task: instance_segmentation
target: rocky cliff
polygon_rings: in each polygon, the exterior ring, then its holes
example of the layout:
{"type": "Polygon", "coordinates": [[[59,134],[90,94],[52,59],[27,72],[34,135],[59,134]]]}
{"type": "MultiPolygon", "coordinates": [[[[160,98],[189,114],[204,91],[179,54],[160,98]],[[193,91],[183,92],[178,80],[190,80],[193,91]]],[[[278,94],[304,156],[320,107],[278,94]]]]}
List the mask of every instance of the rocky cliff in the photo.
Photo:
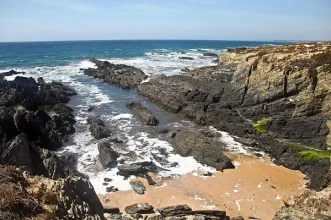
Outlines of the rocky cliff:
{"type": "Polygon", "coordinates": [[[304,44],[255,48],[245,48],[228,50],[221,55],[218,66],[206,67],[191,71],[185,71],[182,75],[174,76],[160,76],[152,78],[147,82],[138,86],[139,93],[167,110],[175,112],[200,124],[212,125],[218,129],[227,131],[234,135],[255,140],[255,147],[269,154],[274,158],[276,163],[281,164],[291,169],[297,169],[308,175],[311,180],[310,187],[314,189],[320,189],[326,186],[330,179],[330,130],[331,80],[331,44],[325,43],[321,44],[304,44]]]}
{"type": "MultiPolygon", "coordinates": [[[[75,155],[57,156],[53,151],[61,147],[63,143],[68,140],[68,135],[75,133],[73,110],[65,104],[69,101],[71,96],[76,94],[74,90],[60,83],[55,82],[47,83],[40,77],[37,82],[34,78],[17,77],[12,82],[0,77],[0,198],[0,219],[103,219],[103,208],[90,182],[75,169],[76,160],[75,155]]],[[[10,75],[16,72],[10,71],[10,75]]]]}

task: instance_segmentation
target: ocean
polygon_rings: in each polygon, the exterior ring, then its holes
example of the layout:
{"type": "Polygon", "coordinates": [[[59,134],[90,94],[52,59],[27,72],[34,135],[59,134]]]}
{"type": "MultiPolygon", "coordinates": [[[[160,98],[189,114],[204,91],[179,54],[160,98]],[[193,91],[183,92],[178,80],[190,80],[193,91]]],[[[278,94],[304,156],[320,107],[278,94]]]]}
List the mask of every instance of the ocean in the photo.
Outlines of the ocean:
{"type": "MultiPolygon", "coordinates": [[[[134,40],[130,41],[83,41],[0,43],[0,73],[13,69],[26,72],[25,77],[43,77],[45,81],[58,81],[74,88],[78,94],[70,100],[69,105],[75,110],[76,124],[76,132],[68,143],[56,153],[60,155],[71,153],[77,155],[78,160],[77,169],[88,176],[97,193],[106,193],[106,187],[113,186],[121,190],[131,189],[130,180],[117,175],[117,167],[105,170],[101,166],[98,159],[97,141],[93,139],[88,130],[86,120],[88,116],[95,115],[100,116],[112,130],[114,135],[125,141],[113,147],[122,156],[118,159],[127,163],[134,162],[152,160],[159,166],[166,169],[159,174],[165,176],[178,176],[189,173],[198,175],[202,172],[216,172],[213,168],[200,164],[191,157],[182,157],[172,151],[173,149],[164,134],[160,134],[154,129],[143,125],[137,117],[130,112],[125,105],[130,101],[139,101],[148,106],[160,121],[159,127],[179,128],[184,127],[196,127],[193,123],[183,120],[172,114],[164,111],[137,94],[135,90],[125,90],[106,84],[99,80],[90,78],[84,75],[80,68],[95,68],[89,60],[91,58],[106,60],[116,64],[128,64],[139,68],[149,75],[162,74],[169,75],[180,74],[182,68],[192,69],[210,65],[217,65],[212,61],[216,58],[203,56],[204,51],[220,54],[227,49],[241,47],[256,47],[266,45],[280,45],[285,43],[277,42],[212,41],[194,41],[170,40],[166,41],[156,40],[134,40]],[[167,159],[161,164],[154,158],[162,152],[168,154],[167,159]],[[112,180],[111,185],[105,186],[103,180],[106,176],[112,180]],[[86,110],[91,106],[96,107],[91,113],[86,110]],[[183,60],[178,57],[190,57],[194,60],[183,60]]],[[[241,152],[247,151],[242,145],[234,141],[232,137],[226,133],[222,132],[223,142],[227,143],[230,150],[241,152]]],[[[8,76],[6,80],[12,80],[16,76],[8,76]]]]}

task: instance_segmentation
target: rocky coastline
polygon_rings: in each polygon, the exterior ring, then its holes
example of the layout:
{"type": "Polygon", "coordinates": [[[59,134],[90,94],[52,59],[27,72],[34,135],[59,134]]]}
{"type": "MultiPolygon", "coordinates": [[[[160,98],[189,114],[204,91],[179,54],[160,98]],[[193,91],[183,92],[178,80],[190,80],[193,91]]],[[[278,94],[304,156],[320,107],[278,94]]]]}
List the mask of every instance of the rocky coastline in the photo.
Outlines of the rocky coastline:
{"type": "Polygon", "coordinates": [[[211,125],[218,129],[249,140],[254,140],[254,147],[269,154],[275,159],[275,163],[283,165],[291,169],[298,169],[309,177],[311,181],[309,187],[316,190],[324,189],[330,181],[330,86],[330,74],[331,48],[330,44],[300,44],[285,46],[230,50],[221,54],[218,66],[206,67],[191,71],[185,71],[182,75],[170,76],[157,76],[138,86],[138,92],[163,108],[203,125],[211,125]]]}
{"type": "MultiPolygon", "coordinates": [[[[331,156],[331,87],[331,44],[305,44],[232,49],[222,53],[217,66],[205,67],[194,70],[184,70],[181,75],[168,76],[162,75],[149,77],[141,70],[132,66],[114,64],[96,59],[91,60],[97,68],[83,69],[84,74],[124,89],[137,89],[138,93],[160,107],[202,126],[212,126],[218,130],[227,132],[235,137],[237,141],[245,145],[268,154],[275,163],[293,170],[299,170],[309,178],[308,189],[322,191],[307,195],[301,203],[285,203],[286,207],[279,211],[274,219],[281,219],[289,216],[295,219],[313,214],[317,219],[326,216],[328,204],[322,206],[322,210],[315,206],[306,208],[309,197],[323,201],[328,194],[331,178],[330,160],[331,156]]],[[[72,109],[66,105],[72,96],[76,95],[75,90],[57,82],[46,83],[42,78],[36,79],[18,76],[11,82],[3,78],[10,75],[25,74],[22,72],[10,71],[0,75],[0,189],[0,194],[5,198],[0,201],[0,219],[147,219],[151,220],[162,219],[226,219],[239,220],[243,217],[229,217],[225,210],[193,210],[187,205],[174,204],[163,208],[155,208],[148,203],[128,204],[124,211],[115,207],[103,206],[87,177],[76,170],[77,158],[73,155],[58,156],[55,151],[63,146],[75,131],[74,125],[76,121],[72,109]]],[[[204,131],[195,131],[188,129],[165,131],[157,127],[159,121],[147,107],[138,102],[127,102],[127,107],[146,124],[160,133],[166,133],[177,154],[185,157],[191,156],[199,162],[212,167],[219,171],[236,168],[220,143],[214,141],[218,134],[204,131]]],[[[118,161],[119,153],[113,150],[113,146],[124,142],[112,134],[112,130],[99,118],[92,116],[87,119],[90,133],[98,141],[99,161],[104,169],[118,166],[118,174],[127,178],[132,175],[146,179],[149,185],[156,185],[150,173],[157,173],[163,169],[155,163],[147,161],[129,164],[118,161]]],[[[142,195],[147,190],[142,181],[131,181],[131,185],[136,193],[142,195]]],[[[218,54],[206,53],[202,56],[218,57],[218,54]]],[[[107,192],[117,192],[116,188],[108,187],[107,192]]]]}

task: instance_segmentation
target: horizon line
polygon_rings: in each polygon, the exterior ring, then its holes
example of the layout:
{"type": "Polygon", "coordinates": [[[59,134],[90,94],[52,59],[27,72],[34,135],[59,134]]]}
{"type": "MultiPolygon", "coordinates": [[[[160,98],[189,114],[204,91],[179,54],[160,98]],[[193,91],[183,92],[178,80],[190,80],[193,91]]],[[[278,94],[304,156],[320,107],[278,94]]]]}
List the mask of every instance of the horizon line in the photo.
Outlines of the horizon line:
{"type": "Polygon", "coordinates": [[[248,42],[293,42],[330,42],[330,40],[235,40],[221,39],[223,40],[217,39],[110,39],[104,40],[106,39],[101,40],[95,39],[90,39],[88,40],[40,40],[12,41],[0,41],[0,43],[28,43],[47,42],[72,42],[101,41],[221,41],[248,42]]]}

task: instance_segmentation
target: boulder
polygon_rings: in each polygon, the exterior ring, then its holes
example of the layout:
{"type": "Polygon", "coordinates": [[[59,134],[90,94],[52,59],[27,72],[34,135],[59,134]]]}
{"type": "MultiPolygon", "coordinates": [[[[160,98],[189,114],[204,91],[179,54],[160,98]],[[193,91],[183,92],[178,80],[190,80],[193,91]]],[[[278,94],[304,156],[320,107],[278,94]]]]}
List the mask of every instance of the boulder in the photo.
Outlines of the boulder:
{"type": "Polygon", "coordinates": [[[119,208],[110,206],[103,206],[104,213],[119,213],[120,212],[119,208]]]}
{"type": "Polygon", "coordinates": [[[25,167],[27,171],[31,172],[35,171],[29,144],[26,134],[21,134],[17,136],[13,139],[13,140],[7,143],[7,146],[3,151],[0,156],[1,156],[1,162],[2,164],[13,165],[19,167],[25,167]]]}
{"type": "Polygon", "coordinates": [[[144,175],[148,172],[157,172],[159,168],[152,162],[151,161],[147,161],[145,162],[139,162],[130,164],[120,165],[118,167],[118,171],[119,169],[118,175],[121,175],[127,177],[131,175],[144,175]]]}
{"type": "Polygon", "coordinates": [[[147,190],[146,189],[142,182],[140,181],[131,181],[130,184],[135,192],[140,195],[145,194],[143,193],[147,190]]]}
{"type": "Polygon", "coordinates": [[[91,132],[92,136],[96,138],[96,139],[100,139],[109,137],[111,132],[110,131],[105,125],[103,121],[100,118],[93,116],[89,117],[88,116],[87,123],[90,125],[89,130],[91,132]]]}
{"type": "Polygon", "coordinates": [[[222,144],[218,143],[206,138],[206,137],[195,131],[183,130],[178,133],[175,138],[175,148],[176,152],[183,156],[193,156],[196,160],[209,166],[215,167],[216,169],[221,171],[225,169],[235,168],[231,161],[227,156],[223,154],[222,149],[222,144]]]}
{"type": "Polygon", "coordinates": [[[151,126],[155,126],[157,125],[159,121],[158,120],[152,113],[152,112],[140,103],[138,102],[132,102],[127,104],[127,107],[130,109],[141,118],[146,125],[151,126]]]}
{"type": "Polygon", "coordinates": [[[11,70],[9,71],[0,73],[0,75],[5,76],[3,77],[7,76],[11,76],[14,75],[23,74],[24,76],[25,72],[21,71],[22,72],[19,71],[11,70]]]}
{"type": "Polygon", "coordinates": [[[203,53],[203,56],[214,57],[219,57],[219,55],[215,53],[205,52],[207,53],[203,53]]]}
{"type": "Polygon", "coordinates": [[[129,214],[134,214],[138,213],[143,214],[150,214],[154,213],[154,207],[152,206],[147,203],[137,203],[139,204],[135,204],[125,207],[125,212],[129,214]]]}
{"type": "Polygon", "coordinates": [[[162,208],[157,209],[159,213],[163,216],[167,217],[174,216],[181,216],[186,215],[192,211],[192,209],[187,205],[177,205],[175,206],[170,206],[162,208]]]}
{"type": "Polygon", "coordinates": [[[100,61],[96,59],[91,59],[91,62],[95,63],[98,69],[91,68],[83,70],[85,74],[94,78],[98,78],[103,80],[107,83],[123,88],[128,89],[135,88],[144,80],[148,77],[143,71],[135,67],[121,64],[112,64],[107,61],[100,61]]]}
{"type": "Polygon", "coordinates": [[[105,169],[117,164],[117,157],[118,159],[120,155],[111,148],[111,146],[110,142],[107,141],[103,141],[98,143],[99,159],[101,164],[105,169]]]}
{"type": "Polygon", "coordinates": [[[194,58],[190,57],[178,57],[178,59],[185,60],[194,60],[194,58]]]}

